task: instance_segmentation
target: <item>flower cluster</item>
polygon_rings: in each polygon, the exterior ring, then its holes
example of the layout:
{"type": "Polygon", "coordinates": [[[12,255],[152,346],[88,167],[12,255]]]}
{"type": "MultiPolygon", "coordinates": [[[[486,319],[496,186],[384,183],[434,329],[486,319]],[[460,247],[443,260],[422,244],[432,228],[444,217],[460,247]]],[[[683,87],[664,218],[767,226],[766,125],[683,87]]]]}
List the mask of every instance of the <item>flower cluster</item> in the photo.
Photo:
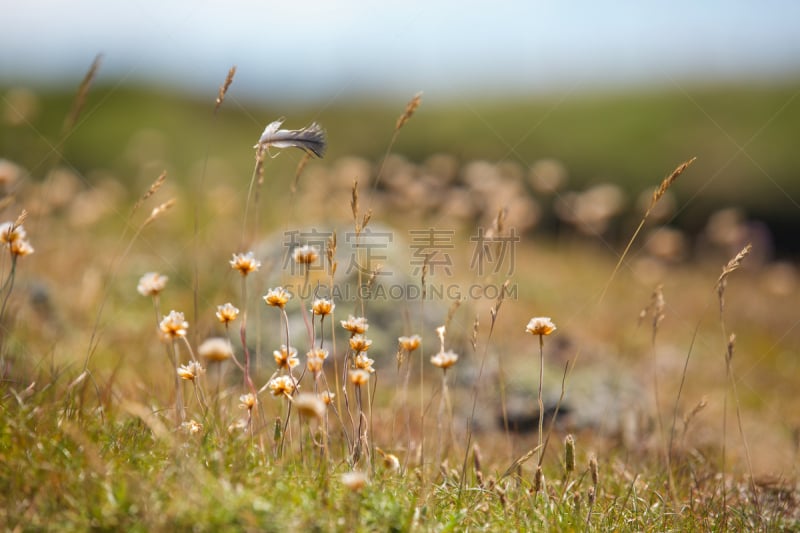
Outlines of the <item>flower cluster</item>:
{"type": "Polygon", "coordinates": [[[299,364],[299,360],[297,358],[297,350],[291,346],[281,345],[280,350],[274,350],[273,353],[274,359],[279,369],[284,369],[291,370],[299,364]]]}
{"type": "Polygon", "coordinates": [[[263,298],[268,305],[282,309],[284,309],[285,305],[291,298],[291,294],[282,287],[277,287],[275,288],[270,288],[267,293],[263,298]]]}
{"type": "Polygon", "coordinates": [[[251,251],[245,253],[233,254],[232,258],[229,263],[232,269],[239,271],[242,276],[246,276],[251,273],[258,271],[262,263],[255,258],[253,252],[251,251]]]}
{"type": "Polygon", "coordinates": [[[164,290],[168,277],[155,272],[147,272],[140,279],[137,286],[137,291],[144,296],[156,296],[164,290]]]}
{"type": "Polygon", "coordinates": [[[347,320],[342,320],[341,325],[345,330],[349,331],[353,335],[359,334],[363,334],[368,330],[369,326],[365,317],[355,317],[350,315],[347,320]]]}
{"type": "Polygon", "coordinates": [[[159,325],[161,331],[166,337],[174,339],[186,336],[189,323],[184,318],[184,313],[173,310],[162,319],[159,325]]]}
{"type": "Polygon", "coordinates": [[[180,378],[189,381],[193,381],[206,371],[202,366],[201,366],[199,362],[194,361],[190,361],[189,363],[184,365],[180,365],[177,369],[177,373],[180,378]]]}
{"type": "Polygon", "coordinates": [[[26,233],[22,224],[17,222],[5,222],[0,225],[0,244],[6,245],[13,256],[22,257],[31,254],[35,251],[27,239],[26,233]]]}
{"type": "Polygon", "coordinates": [[[222,323],[226,325],[231,322],[237,318],[239,313],[239,309],[234,306],[230,303],[225,303],[225,304],[217,306],[217,310],[216,315],[217,319],[222,323]]]}

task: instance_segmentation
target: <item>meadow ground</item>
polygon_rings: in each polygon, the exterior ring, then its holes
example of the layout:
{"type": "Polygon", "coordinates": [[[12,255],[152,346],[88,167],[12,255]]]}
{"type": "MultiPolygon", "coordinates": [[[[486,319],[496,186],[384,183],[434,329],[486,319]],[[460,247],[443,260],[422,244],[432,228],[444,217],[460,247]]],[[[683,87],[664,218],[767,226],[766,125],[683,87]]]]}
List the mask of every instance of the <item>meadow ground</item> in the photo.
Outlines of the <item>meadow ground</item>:
{"type": "MultiPolygon", "coordinates": [[[[7,91],[2,140],[3,230],[0,417],[0,520],[8,530],[453,530],[793,530],[800,526],[798,507],[798,281],[795,263],[751,214],[764,199],[726,196],[725,178],[746,185],[749,174],[723,156],[716,173],[701,159],[724,148],[697,140],[681,123],[647,125],[688,150],[677,156],[647,154],[647,137],[625,153],[610,147],[608,136],[632,144],[637,121],[592,141],[573,132],[569,149],[532,135],[546,158],[527,155],[531,147],[491,146],[479,160],[467,134],[458,148],[436,143],[446,128],[478,129],[474,117],[507,116],[484,106],[453,120],[412,100],[406,108],[372,113],[369,123],[390,117],[382,133],[358,131],[352,108],[329,112],[329,153],[321,161],[293,148],[256,149],[237,120],[256,111],[230,99],[217,105],[138,100],[109,91],[92,98],[89,83],[71,98],[7,91]],[[617,156],[620,180],[588,178],[587,167],[617,156]],[[227,105],[241,113],[227,120],[227,105]]],[[[785,165],[771,174],[791,199],[794,156],[777,128],[774,154],[755,152],[750,161],[781,161],[785,165]]],[[[704,110],[725,105],[725,99],[702,99],[704,110]]],[[[288,127],[305,126],[312,118],[300,115],[288,127]]],[[[589,112],[585,102],[564,113],[589,112]]]]}

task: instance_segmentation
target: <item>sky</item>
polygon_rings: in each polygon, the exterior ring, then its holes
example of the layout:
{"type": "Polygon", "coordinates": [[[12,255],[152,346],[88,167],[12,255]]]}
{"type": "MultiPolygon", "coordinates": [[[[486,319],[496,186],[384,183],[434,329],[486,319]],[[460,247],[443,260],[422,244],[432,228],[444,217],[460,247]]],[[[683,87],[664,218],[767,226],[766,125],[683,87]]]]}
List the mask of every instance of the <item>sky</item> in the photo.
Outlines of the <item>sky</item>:
{"type": "Polygon", "coordinates": [[[342,95],[404,97],[423,89],[428,99],[602,89],[665,84],[673,80],[756,82],[777,79],[800,80],[800,2],[786,0],[753,2],[711,0],[658,2],[648,1],[596,2],[430,0],[426,2],[386,0],[231,0],[226,2],[157,0],[29,0],[22,2],[0,1],[0,84],[77,84],[97,54],[104,55],[99,80],[115,84],[150,82],[195,92],[215,92],[231,65],[237,65],[236,88],[251,97],[325,101],[342,95]]]}

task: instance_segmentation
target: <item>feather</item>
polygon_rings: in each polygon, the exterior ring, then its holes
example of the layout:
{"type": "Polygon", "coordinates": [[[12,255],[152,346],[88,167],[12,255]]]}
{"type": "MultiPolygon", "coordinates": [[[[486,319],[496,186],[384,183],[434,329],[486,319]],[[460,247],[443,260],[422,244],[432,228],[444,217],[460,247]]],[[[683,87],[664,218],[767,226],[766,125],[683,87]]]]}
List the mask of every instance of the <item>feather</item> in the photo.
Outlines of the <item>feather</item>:
{"type": "Polygon", "coordinates": [[[260,138],[255,148],[266,147],[285,148],[294,147],[299,148],[320,158],[324,156],[327,144],[325,132],[320,125],[315,122],[308,126],[297,130],[280,129],[284,119],[279,119],[267,125],[260,138]]]}

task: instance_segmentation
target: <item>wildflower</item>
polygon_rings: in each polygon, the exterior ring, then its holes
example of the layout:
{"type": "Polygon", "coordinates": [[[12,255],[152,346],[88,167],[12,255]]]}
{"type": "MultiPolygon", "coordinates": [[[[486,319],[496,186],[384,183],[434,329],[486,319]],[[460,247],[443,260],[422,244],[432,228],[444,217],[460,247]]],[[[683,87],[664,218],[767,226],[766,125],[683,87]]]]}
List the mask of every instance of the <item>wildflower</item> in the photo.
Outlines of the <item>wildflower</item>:
{"type": "Polygon", "coordinates": [[[243,431],[247,429],[248,425],[248,421],[245,419],[239,419],[228,425],[227,429],[229,433],[233,433],[237,431],[243,431]]]}
{"type": "Polygon", "coordinates": [[[359,352],[354,359],[354,365],[356,369],[364,370],[370,373],[370,374],[376,372],[372,365],[374,364],[374,360],[368,357],[365,352],[359,352]]]}
{"type": "Polygon", "coordinates": [[[221,362],[230,359],[233,355],[232,348],[230,343],[226,338],[212,337],[203,341],[198,348],[198,352],[199,356],[209,362],[221,362]]]}
{"type": "Polygon", "coordinates": [[[307,370],[312,373],[316,374],[322,371],[323,365],[323,360],[315,357],[308,357],[307,362],[307,370]]]}
{"type": "Polygon", "coordinates": [[[367,482],[367,477],[365,473],[357,471],[342,473],[341,480],[342,484],[351,491],[358,492],[366,486],[367,482]]]}
{"type": "Polygon", "coordinates": [[[219,321],[224,324],[228,324],[236,319],[239,313],[239,309],[234,306],[230,303],[225,303],[225,304],[217,306],[217,310],[216,315],[219,321]]]}
{"type": "Polygon", "coordinates": [[[174,339],[180,337],[185,337],[189,324],[188,322],[184,320],[184,315],[183,313],[172,310],[168,315],[164,317],[160,323],[160,330],[167,336],[174,339]]]}
{"type": "Polygon", "coordinates": [[[326,410],[326,404],[317,395],[310,393],[300,393],[293,400],[293,404],[301,415],[314,418],[320,421],[324,417],[326,410]]]}
{"type": "Polygon", "coordinates": [[[185,365],[180,365],[177,369],[178,376],[182,379],[189,381],[193,381],[200,375],[206,371],[198,362],[192,361],[185,365]]]}
{"type": "Polygon", "coordinates": [[[555,325],[551,320],[550,317],[535,317],[530,320],[526,328],[526,332],[536,335],[545,336],[550,334],[557,329],[555,325]]]}
{"type": "Polygon", "coordinates": [[[155,272],[147,272],[140,279],[137,286],[137,291],[143,296],[157,296],[165,287],[168,277],[159,274],[155,272]]]}
{"type": "Polygon", "coordinates": [[[10,248],[11,254],[19,257],[23,257],[34,253],[34,249],[27,240],[19,239],[10,242],[10,248]]]}
{"type": "Polygon", "coordinates": [[[383,460],[383,465],[388,471],[393,472],[399,470],[400,466],[400,462],[397,456],[393,454],[385,452],[379,448],[376,448],[376,451],[382,456],[383,460]]]}
{"type": "Polygon", "coordinates": [[[252,393],[248,393],[240,396],[239,400],[240,402],[239,407],[243,409],[252,410],[255,405],[257,404],[257,400],[256,396],[252,393]]]}
{"type": "Polygon", "coordinates": [[[263,298],[267,304],[274,307],[278,307],[283,309],[291,297],[291,294],[282,287],[277,287],[275,288],[270,288],[267,293],[263,298]]]}
{"type": "Polygon", "coordinates": [[[307,357],[311,358],[313,357],[317,358],[321,360],[326,360],[329,355],[328,350],[320,348],[316,348],[318,349],[313,349],[307,352],[307,357]]]}
{"type": "Polygon", "coordinates": [[[202,424],[194,420],[190,420],[181,424],[181,428],[185,431],[190,434],[196,434],[200,432],[203,428],[202,424]]]}
{"type": "Polygon", "coordinates": [[[319,396],[322,401],[327,405],[330,405],[333,401],[334,396],[335,398],[335,393],[329,391],[325,391],[321,393],[320,392],[319,396]]]}
{"type": "Polygon", "coordinates": [[[299,264],[310,265],[314,263],[318,258],[319,254],[316,248],[312,246],[308,245],[305,245],[295,248],[293,255],[294,261],[299,264]]]}
{"type": "Polygon", "coordinates": [[[366,317],[355,317],[350,315],[347,320],[342,320],[341,325],[344,329],[349,331],[353,334],[364,334],[369,327],[366,317]]]}
{"type": "Polygon", "coordinates": [[[420,336],[415,334],[411,336],[402,336],[398,338],[399,347],[409,353],[414,351],[420,346],[421,340],[420,336]]]}
{"type": "Polygon", "coordinates": [[[313,314],[321,316],[325,316],[332,313],[336,305],[329,299],[323,298],[319,298],[314,300],[311,310],[313,314]]]}
{"type": "Polygon", "coordinates": [[[233,254],[232,258],[229,263],[233,269],[238,270],[242,276],[245,276],[252,272],[258,271],[261,265],[260,261],[256,260],[252,251],[245,253],[233,254]]]}
{"type": "Polygon", "coordinates": [[[291,395],[295,389],[295,383],[291,377],[287,375],[283,375],[274,378],[267,384],[273,396],[291,395]]]}
{"type": "Polygon", "coordinates": [[[449,351],[441,351],[435,355],[431,357],[431,363],[435,366],[441,368],[445,370],[449,368],[454,365],[457,361],[459,356],[452,351],[448,350],[449,351]]]}
{"type": "Polygon", "coordinates": [[[26,239],[26,232],[22,225],[11,222],[5,222],[0,225],[0,243],[5,244],[10,244],[16,241],[26,239]]]}
{"type": "Polygon", "coordinates": [[[315,374],[322,371],[324,361],[328,356],[328,351],[323,349],[311,349],[307,354],[307,369],[311,372],[315,374]]]}
{"type": "Polygon", "coordinates": [[[372,340],[368,339],[362,334],[357,334],[352,336],[349,341],[351,349],[356,352],[364,352],[368,350],[372,343],[372,340]]]}
{"type": "Polygon", "coordinates": [[[291,369],[298,365],[299,361],[297,358],[297,350],[292,347],[288,347],[285,345],[281,345],[280,350],[274,350],[273,355],[278,368],[284,368],[291,369]]]}
{"type": "Polygon", "coordinates": [[[359,386],[364,385],[368,382],[370,374],[368,371],[361,369],[356,369],[354,370],[350,370],[348,374],[350,381],[355,385],[359,386]]]}

